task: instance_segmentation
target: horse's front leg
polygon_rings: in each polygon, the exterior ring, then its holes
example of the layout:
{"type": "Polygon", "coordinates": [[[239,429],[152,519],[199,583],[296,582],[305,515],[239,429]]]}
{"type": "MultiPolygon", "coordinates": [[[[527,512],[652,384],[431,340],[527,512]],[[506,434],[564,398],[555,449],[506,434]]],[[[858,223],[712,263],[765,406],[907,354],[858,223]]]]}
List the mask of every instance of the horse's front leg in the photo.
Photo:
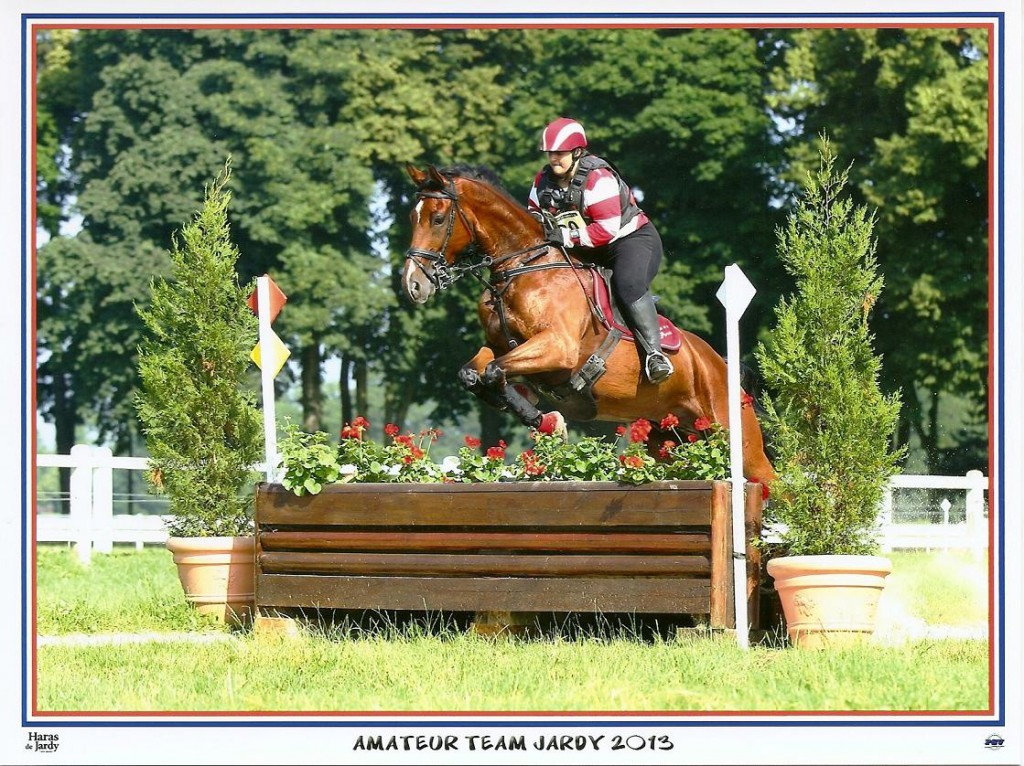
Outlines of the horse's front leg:
{"type": "Polygon", "coordinates": [[[578,343],[574,344],[565,336],[549,330],[535,336],[488,363],[482,373],[481,380],[487,388],[501,391],[510,408],[525,425],[543,430],[564,429],[564,423],[556,413],[543,414],[528,399],[507,383],[508,376],[572,370],[579,355],[578,343]]]}
{"type": "Polygon", "coordinates": [[[509,403],[501,388],[489,385],[483,381],[483,373],[488,366],[495,358],[493,350],[487,346],[483,346],[472,359],[467,362],[459,371],[458,377],[462,386],[489,405],[500,410],[508,410],[509,403]]]}

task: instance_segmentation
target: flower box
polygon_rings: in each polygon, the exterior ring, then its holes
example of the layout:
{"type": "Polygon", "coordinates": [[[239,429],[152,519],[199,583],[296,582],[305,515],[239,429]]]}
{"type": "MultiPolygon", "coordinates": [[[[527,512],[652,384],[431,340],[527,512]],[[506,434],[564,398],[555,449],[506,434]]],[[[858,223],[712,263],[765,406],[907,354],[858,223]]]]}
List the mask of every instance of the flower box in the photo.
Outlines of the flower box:
{"type": "MultiPolygon", "coordinates": [[[[301,609],[394,610],[505,612],[665,613],[703,615],[713,628],[733,628],[730,483],[719,481],[660,481],[634,485],[606,482],[508,482],[464,484],[331,484],[315,495],[297,496],[279,484],[260,484],[256,494],[256,606],[260,615],[278,615],[301,609]]],[[[745,498],[747,543],[760,533],[762,501],[761,485],[747,484],[745,498]]],[[[752,627],[758,616],[759,553],[748,544],[747,592],[752,627]]]]}

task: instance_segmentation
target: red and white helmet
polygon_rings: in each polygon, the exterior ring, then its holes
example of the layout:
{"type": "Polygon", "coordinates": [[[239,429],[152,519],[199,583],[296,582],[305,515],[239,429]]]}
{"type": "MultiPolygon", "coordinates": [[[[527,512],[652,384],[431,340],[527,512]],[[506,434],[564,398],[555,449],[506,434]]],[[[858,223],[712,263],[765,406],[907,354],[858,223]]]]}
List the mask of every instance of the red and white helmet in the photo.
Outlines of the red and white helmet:
{"type": "Polygon", "coordinates": [[[547,152],[557,152],[570,151],[587,146],[586,134],[582,125],[578,122],[569,118],[561,117],[548,124],[541,134],[540,141],[540,151],[547,152]]]}

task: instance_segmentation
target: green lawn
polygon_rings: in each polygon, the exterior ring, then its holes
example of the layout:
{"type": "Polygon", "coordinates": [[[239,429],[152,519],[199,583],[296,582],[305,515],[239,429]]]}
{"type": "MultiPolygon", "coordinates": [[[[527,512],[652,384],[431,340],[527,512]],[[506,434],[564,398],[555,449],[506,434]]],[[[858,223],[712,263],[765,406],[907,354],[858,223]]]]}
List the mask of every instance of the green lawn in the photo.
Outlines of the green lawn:
{"type": "MultiPolygon", "coordinates": [[[[38,556],[38,633],[42,636],[120,632],[198,633],[203,642],[100,644],[44,643],[37,652],[39,711],[461,711],[872,711],[985,710],[988,706],[988,642],[981,640],[933,640],[862,646],[839,651],[809,652],[781,648],[781,642],[740,651],[729,637],[696,633],[665,639],[628,625],[549,632],[541,639],[493,640],[434,622],[386,623],[382,628],[312,627],[295,639],[234,632],[197,617],[184,602],[169,553],[162,549],[126,550],[95,557],[89,569],[81,566],[67,549],[42,548],[38,556]]],[[[962,625],[985,619],[985,608],[967,588],[954,597],[946,580],[957,568],[983,573],[983,567],[964,557],[895,553],[890,595],[918,620],[950,619],[962,625]]]]}

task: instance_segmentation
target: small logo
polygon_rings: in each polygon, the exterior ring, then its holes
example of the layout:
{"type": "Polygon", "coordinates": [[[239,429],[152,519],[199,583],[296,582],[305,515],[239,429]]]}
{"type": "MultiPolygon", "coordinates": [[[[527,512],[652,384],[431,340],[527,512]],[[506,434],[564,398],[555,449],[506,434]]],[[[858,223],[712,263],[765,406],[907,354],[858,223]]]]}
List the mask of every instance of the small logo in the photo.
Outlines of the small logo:
{"type": "Polygon", "coordinates": [[[59,747],[59,734],[47,734],[31,731],[28,734],[28,742],[25,746],[26,750],[38,752],[56,752],[59,747]]]}
{"type": "Polygon", "coordinates": [[[990,734],[985,740],[984,744],[986,748],[995,750],[1003,747],[1005,740],[997,734],[990,734]]]}

